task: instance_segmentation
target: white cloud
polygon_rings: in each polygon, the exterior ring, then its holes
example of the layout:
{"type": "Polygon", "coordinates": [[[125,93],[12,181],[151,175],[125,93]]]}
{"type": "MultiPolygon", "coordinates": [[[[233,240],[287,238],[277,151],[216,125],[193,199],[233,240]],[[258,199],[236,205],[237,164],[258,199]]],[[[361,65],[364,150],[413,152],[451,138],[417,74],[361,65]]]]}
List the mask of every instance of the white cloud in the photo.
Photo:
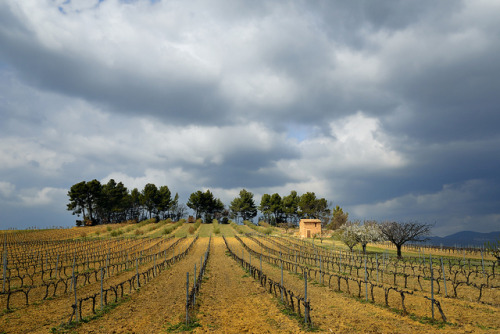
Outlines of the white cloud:
{"type": "Polygon", "coordinates": [[[20,200],[19,204],[23,207],[53,206],[58,205],[67,201],[67,194],[68,190],[59,188],[49,187],[45,187],[41,189],[24,189],[19,192],[18,196],[20,200]]]}
{"type": "Polygon", "coordinates": [[[70,155],[55,151],[54,148],[47,147],[41,143],[40,144],[36,138],[25,138],[3,137],[0,142],[0,160],[3,162],[0,165],[0,170],[5,170],[17,168],[22,168],[31,166],[40,170],[42,174],[53,173],[61,169],[64,164],[75,160],[70,155]]]}
{"type": "Polygon", "coordinates": [[[233,100],[237,107],[243,108],[254,109],[250,112],[255,112],[262,107],[281,108],[289,106],[300,97],[300,90],[297,84],[290,78],[282,74],[270,73],[264,71],[252,73],[243,73],[239,75],[232,75],[222,81],[221,88],[228,99],[233,100]]]}
{"type": "Polygon", "coordinates": [[[352,115],[330,124],[331,136],[319,136],[306,139],[296,145],[301,154],[301,159],[292,162],[288,161],[280,161],[277,166],[285,173],[297,176],[302,179],[309,177],[313,179],[316,177],[321,179],[333,172],[360,171],[372,172],[384,169],[396,169],[404,167],[408,161],[403,154],[396,151],[391,147],[395,140],[383,132],[377,119],[366,116],[361,112],[352,115]]]}
{"type": "Polygon", "coordinates": [[[16,186],[13,184],[9,182],[0,181],[0,194],[4,197],[9,197],[15,190],[16,186]]]}

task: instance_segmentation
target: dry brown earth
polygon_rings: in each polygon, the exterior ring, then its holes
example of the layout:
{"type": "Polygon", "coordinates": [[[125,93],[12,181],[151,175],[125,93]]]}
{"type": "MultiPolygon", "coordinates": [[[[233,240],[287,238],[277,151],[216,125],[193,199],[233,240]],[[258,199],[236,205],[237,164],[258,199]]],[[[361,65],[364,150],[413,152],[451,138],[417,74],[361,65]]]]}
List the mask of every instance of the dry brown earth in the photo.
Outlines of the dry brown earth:
{"type": "MultiPolygon", "coordinates": [[[[222,237],[213,237],[211,253],[205,278],[198,296],[198,305],[195,316],[200,327],[194,328],[193,333],[303,333],[304,329],[297,319],[285,314],[277,299],[244,271],[239,264],[226,254],[226,250],[222,237]]],[[[465,320],[461,324],[441,326],[421,322],[408,316],[402,316],[379,305],[361,302],[350,296],[319,285],[311,281],[308,288],[312,309],[311,316],[316,329],[321,332],[348,333],[453,333],[499,332],[498,307],[475,304],[470,312],[450,314],[450,318],[465,320]],[[477,324],[473,319],[477,316],[477,324]]],[[[170,326],[184,322],[185,313],[185,286],[186,272],[193,273],[194,263],[198,264],[208,244],[208,238],[200,238],[188,255],[130,295],[129,299],[98,319],[83,324],[68,333],[168,333],[170,326]]],[[[72,297],[67,295],[14,311],[0,316],[0,333],[49,333],[51,328],[69,319],[72,297]]],[[[294,274],[284,271],[284,285],[299,295],[303,295],[304,281],[294,274]]],[[[280,281],[280,268],[263,262],[263,271],[275,281],[280,281]]],[[[240,255],[243,248],[235,238],[228,238],[229,245],[240,255]]],[[[108,284],[124,280],[124,276],[134,274],[127,272],[110,279],[108,284]]],[[[243,239],[258,252],[260,248],[248,238],[243,239]]],[[[81,293],[95,289],[94,285],[82,288],[81,293]]],[[[182,242],[181,250],[189,244],[190,239],[182,242]]],[[[220,228],[224,232],[230,226],[220,228]]]]}
{"type": "Polygon", "coordinates": [[[282,313],[275,298],[270,295],[231,258],[225,254],[225,245],[221,237],[213,239],[213,247],[206,274],[207,281],[202,284],[198,316],[200,327],[195,329],[193,333],[298,333],[302,332],[299,322],[282,313]]]}

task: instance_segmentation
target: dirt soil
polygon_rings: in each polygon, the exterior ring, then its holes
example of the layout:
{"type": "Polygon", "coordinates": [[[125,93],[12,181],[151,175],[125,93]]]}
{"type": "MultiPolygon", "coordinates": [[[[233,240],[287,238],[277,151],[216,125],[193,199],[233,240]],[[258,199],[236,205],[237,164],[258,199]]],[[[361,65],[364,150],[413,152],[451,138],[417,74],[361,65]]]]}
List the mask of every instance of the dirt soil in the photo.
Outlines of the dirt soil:
{"type": "Polygon", "coordinates": [[[120,305],[101,318],[83,325],[77,329],[77,333],[157,333],[166,332],[168,327],[183,320],[185,304],[185,282],[186,272],[193,273],[194,263],[198,264],[208,245],[208,238],[201,238],[197,242],[187,256],[171,268],[164,271],[157,277],[132,295],[130,300],[120,305]]]}
{"type": "Polygon", "coordinates": [[[207,267],[206,280],[202,285],[199,298],[200,304],[197,317],[201,326],[195,329],[193,333],[301,333],[302,331],[298,321],[282,313],[276,299],[262,288],[259,283],[251,277],[230,257],[225,254],[225,246],[221,237],[213,239],[212,253],[207,267]]]}
{"type": "MultiPolygon", "coordinates": [[[[48,300],[34,303],[26,307],[19,308],[10,313],[0,314],[0,333],[49,333],[52,327],[56,327],[62,323],[68,321],[71,315],[71,305],[74,304],[74,295],[71,293],[67,293],[48,300]]],[[[125,271],[106,279],[104,287],[122,282],[135,274],[133,272],[125,271]]],[[[78,289],[78,296],[88,295],[96,292],[100,287],[100,283],[93,283],[78,289]]],[[[181,249],[180,247],[187,247],[188,241],[185,239],[177,249],[181,249]]],[[[150,267],[152,263],[149,263],[139,267],[140,270],[150,267]]],[[[176,241],[172,240],[162,246],[166,248],[176,241]]]]}
{"type": "MultiPolygon", "coordinates": [[[[296,318],[285,313],[277,298],[270,294],[256,281],[246,273],[240,265],[225,253],[226,249],[222,237],[213,237],[211,252],[204,281],[197,299],[198,304],[195,314],[199,327],[193,328],[193,333],[303,333],[304,329],[296,318]]],[[[172,326],[183,323],[185,315],[185,289],[186,271],[192,276],[195,263],[199,265],[200,259],[208,245],[208,238],[200,238],[188,255],[130,295],[129,299],[98,319],[80,325],[68,333],[172,333],[172,326]]],[[[362,302],[348,295],[340,293],[311,281],[307,288],[312,307],[311,316],[317,331],[331,333],[469,333],[483,332],[499,333],[497,322],[484,326],[471,323],[440,326],[421,322],[408,316],[402,316],[379,305],[362,302]]],[[[0,333],[50,333],[51,328],[69,319],[72,300],[71,296],[63,296],[8,313],[0,314],[0,333]]],[[[284,271],[284,285],[299,295],[303,296],[304,282],[298,275],[284,271]]],[[[280,281],[280,268],[263,262],[263,271],[275,281],[280,281]]],[[[490,313],[479,309],[471,310],[470,314],[479,314],[476,322],[481,323],[481,317],[498,315],[497,308],[488,308],[490,313]]],[[[228,242],[237,254],[241,254],[243,248],[235,238],[228,238],[228,242]]],[[[128,272],[110,278],[109,283],[122,280],[134,272],[128,272]]],[[[96,284],[81,289],[83,293],[97,290],[96,284]]],[[[248,245],[258,251],[259,247],[247,238],[243,238],[248,245]]],[[[181,250],[185,248],[191,239],[181,242],[181,250]]],[[[468,314],[461,314],[465,319],[468,314]]]]}
{"type": "MultiPolygon", "coordinates": [[[[484,332],[481,328],[469,324],[458,326],[451,325],[441,328],[437,325],[422,323],[407,316],[401,316],[383,307],[367,303],[363,303],[345,294],[336,292],[329,288],[313,282],[308,285],[308,295],[310,299],[312,308],[311,314],[312,322],[322,330],[337,333],[450,333],[467,333],[484,332]]],[[[294,274],[284,271],[284,285],[302,296],[304,289],[304,281],[294,274]]],[[[274,280],[279,281],[281,276],[279,267],[263,262],[263,271],[274,280]]],[[[228,240],[233,250],[240,254],[243,249],[238,241],[232,238],[228,240]]],[[[246,237],[242,239],[255,250],[261,249],[246,237]]],[[[248,257],[248,252],[244,251],[245,257],[248,257]]]]}

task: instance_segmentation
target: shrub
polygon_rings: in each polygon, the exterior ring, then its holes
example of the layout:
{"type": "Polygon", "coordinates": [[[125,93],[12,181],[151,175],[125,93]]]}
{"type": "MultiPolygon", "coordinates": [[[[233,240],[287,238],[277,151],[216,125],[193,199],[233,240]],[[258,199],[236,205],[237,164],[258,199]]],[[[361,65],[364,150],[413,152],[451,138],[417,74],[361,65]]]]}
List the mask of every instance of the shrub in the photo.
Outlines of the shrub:
{"type": "Polygon", "coordinates": [[[273,230],[272,227],[268,227],[264,229],[263,233],[267,235],[270,235],[271,234],[273,230]]]}
{"type": "Polygon", "coordinates": [[[161,233],[164,235],[169,234],[172,232],[172,228],[171,227],[167,227],[163,229],[161,233]]]}
{"type": "Polygon", "coordinates": [[[221,234],[220,233],[220,228],[218,227],[214,229],[214,233],[217,235],[221,234]]]}
{"type": "Polygon", "coordinates": [[[259,221],[258,225],[264,227],[270,227],[272,226],[268,223],[264,221],[259,221]]]}
{"type": "Polygon", "coordinates": [[[196,229],[195,230],[194,226],[190,226],[188,231],[190,235],[191,234],[195,234],[194,233],[196,229]]]}
{"type": "Polygon", "coordinates": [[[201,218],[200,220],[199,218],[194,225],[191,227],[194,227],[195,232],[200,226],[202,222],[201,218]]]}
{"type": "Polygon", "coordinates": [[[108,232],[111,231],[112,231],[112,227],[111,226],[107,226],[106,229],[108,232]]]}
{"type": "Polygon", "coordinates": [[[113,237],[116,237],[124,233],[122,230],[116,229],[117,230],[113,230],[111,233],[112,238],[113,237]]]}

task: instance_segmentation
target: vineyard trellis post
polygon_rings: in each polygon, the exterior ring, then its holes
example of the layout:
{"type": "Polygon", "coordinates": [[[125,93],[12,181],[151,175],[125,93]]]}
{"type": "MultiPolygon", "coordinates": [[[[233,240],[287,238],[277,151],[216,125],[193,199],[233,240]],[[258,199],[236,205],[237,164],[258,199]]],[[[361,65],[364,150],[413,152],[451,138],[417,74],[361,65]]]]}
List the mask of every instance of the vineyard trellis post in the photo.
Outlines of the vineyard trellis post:
{"type": "Polygon", "coordinates": [[[59,256],[59,252],[57,255],[57,258],[55,268],[55,277],[57,280],[58,270],[59,256]]]}
{"type": "Polygon", "coordinates": [[[483,279],[485,275],[484,259],[483,255],[483,251],[481,248],[481,259],[482,265],[483,279]]]}
{"type": "Polygon", "coordinates": [[[320,254],[319,258],[320,262],[320,284],[323,284],[323,278],[322,263],[322,257],[320,254]]]}
{"type": "Polygon", "coordinates": [[[339,273],[341,272],[342,258],[342,250],[340,250],[339,257],[339,273]]]}
{"type": "Polygon", "coordinates": [[[441,258],[441,263],[443,275],[443,280],[445,293],[445,297],[447,297],[447,290],[446,281],[445,270],[442,256],[441,258]]]}
{"type": "Polygon", "coordinates": [[[103,278],[104,274],[103,271],[103,267],[101,267],[100,274],[101,274],[100,276],[101,280],[100,285],[100,297],[101,311],[103,308],[103,278]]]}
{"type": "Polygon", "coordinates": [[[141,287],[140,286],[139,277],[138,262],[138,258],[136,258],[136,274],[137,284],[137,288],[141,287]]]}
{"type": "Polygon", "coordinates": [[[377,285],[379,282],[379,278],[378,265],[379,267],[378,258],[378,253],[376,253],[376,269],[377,281],[377,285]]]}
{"type": "Polygon", "coordinates": [[[433,279],[433,275],[432,260],[432,256],[433,255],[429,254],[430,261],[430,265],[431,283],[431,304],[432,316],[432,320],[434,320],[434,294],[433,279]]]}
{"type": "Polygon", "coordinates": [[[281,290],[281,301],[283,304],[283,267],[282,254],[280,250],[281,271],[281,287],[280,292],[281,290]]]}
{"type": "Polygon", "coordinates": [[[365,253],[364,263],[365,275],[365,291],[366,301],[368,301],[368,290],[367,273],[367,257],[365,253]]]}
{"type": "Polygon", "coordinates": [[[74,291],[75,303],[75,309],[74,307],[75,313],[75,317],[77,322],[79,322],[78,302],[77,296],[76,277],[75,273],[76,255],[76,249],[75,251],[74,260],[73,262],[72,279],[74,291]]]}
{"type": "Polygon", "coordinates": [[[187,272],[186,275],[186,317],[185,322],[186,320],[186,326],[188,326],[189,322],[189,313],[188,315],[189,309],[189,272],[187,272]]]}
{"type": "Polygon", "coordinates": [[[6,292],[5,291],[6,280],[7,270],[7,258],[8,252],[6,246],[5,248],[3,262],[3,286],[2,293],[6,292]]]}
{"type": "MultiPolygon", "coordinates": [[[[196,271],[196,262],[194,265],[194,273],[193,277],[194,281],[194,287],[195,287],[193,291],[193,304],[195,304],[195,302],[196,296],[195,298],[196,292],[196,278],[197,280],[196,271]]],[[[201,272],[201,268],[200,266],[200,270],[201,272]]]]}
{"type": "Polygon", "coordinates": [[[304,300],[305,304],[304,311],[304,321],[306,325],[308,322],[308,312],[309,310],[307,306],[306,307],[307,299],[307,269],[304,269],[304,300]]]}

